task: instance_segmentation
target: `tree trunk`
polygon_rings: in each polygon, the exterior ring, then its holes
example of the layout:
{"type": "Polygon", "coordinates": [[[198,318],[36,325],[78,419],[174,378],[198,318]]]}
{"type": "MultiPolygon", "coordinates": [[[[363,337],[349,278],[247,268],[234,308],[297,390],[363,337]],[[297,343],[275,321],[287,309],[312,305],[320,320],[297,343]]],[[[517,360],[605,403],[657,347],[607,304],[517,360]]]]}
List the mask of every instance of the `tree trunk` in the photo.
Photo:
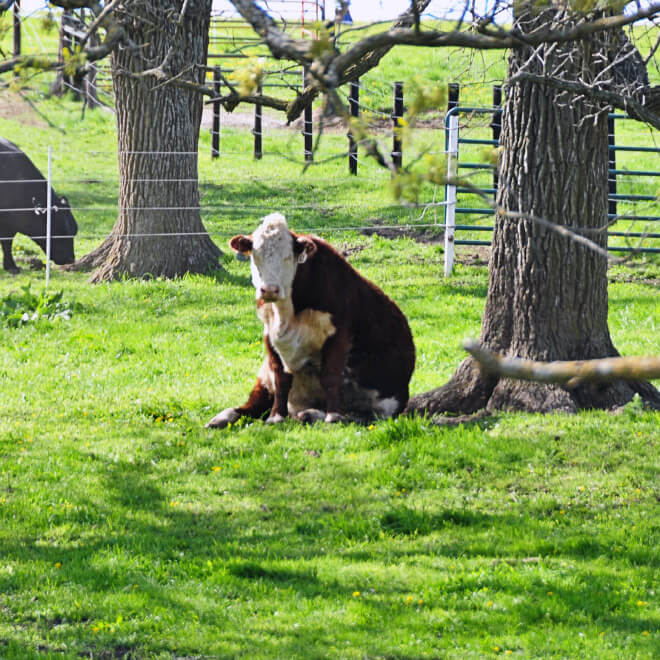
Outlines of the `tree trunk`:
{"type": "Polygon", "coordinates": [[[179,23],[182,0],[145,0],[132,5],[130,14],[124,19],[124,26],[132,42],[141,45],[139,49],[120,47],[112,55],[112,65],[117,115],[120,181],[118,218],[111,234],[101,246],[78,262],[79,267],[98,267],[91,280],[98,282],[123,277],[174,277],[189,272],[205,272],[218,267],[219,250],[209,237],[201,221],[198,182],[198,140],[202,109],[202,95],[167,83],[167,79],[175,76],[198,83],[204,83],[211,5],[211,0],[189,0],[183,21],[179,23]],[[154,75],[140,76],[143,71],[160,67],[165,64],[162,78],[154,75]]]}
{"type": "MultiPolygon", "coordinates": [[[[480,341],[488,348],[503,355],[544,361],[589,359],[619,355],[611,342],[607,321],[607,257],[528,219],[536,216],[581,232],[601,247],[606,247],[608,172],[607,108],[595,106],[573,96],[536,83],[522,81],[509,86],[502,120],[500,178],[497,201],[500,212],[496,215],[489,268],[489,285],[480,341]],[[527,216],[522,219],[505,215],[522,212],[527,216]]],[[[501,379],[482,373],[472,357],[464,361],[446,386],[411,399],[408,409],[414,411],[471,413],[482,408],[572,412],[580,408],[612,408],[628,402],[637,390],[647,398],[660,401],[657,391],[650,384],[617,382],[599,386],[583,385],[572,389],[526,381],[501,379]]],[[[545,46],[532,58],[530,48],[513,49],[509,61],[509,78],[522,70],[572,79],[596,75],[599,60],[595,42],[545,46]]],[[[532,17],[518,17],[518,26],[524,31],[539,27],[540,23],[565,19],[559,12],[547,10],[532,17]]]]}

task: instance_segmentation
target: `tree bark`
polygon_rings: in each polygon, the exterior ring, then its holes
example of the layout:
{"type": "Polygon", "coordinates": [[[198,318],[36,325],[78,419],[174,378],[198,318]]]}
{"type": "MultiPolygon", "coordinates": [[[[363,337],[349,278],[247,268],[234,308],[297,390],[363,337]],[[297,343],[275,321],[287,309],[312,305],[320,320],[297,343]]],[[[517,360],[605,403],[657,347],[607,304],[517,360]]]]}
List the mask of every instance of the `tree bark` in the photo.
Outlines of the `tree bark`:
{"type": "MultiPolygon", "coordinates": [[[[594,243],[606,248],[608,155],[607,132],[607,107],[599,107],[547,85],[522,80],[508,88],[502,123],[499,190],[489,269],[489,287],[481,331],[480,344],[501,355],[542,361],[579,360],[617,356],[608,328],[607,260],[603,255],[529,220],[507,216],[508,212],[529,214],[585,233],[594,243]]],[[[411,399],[408,411],[471,413],[482,408],[547,412],[554,411],[573,412],[580,408],[611,408],[625,404],[638,391],[648,400],[660,401],[658,393],[650,384],[618,382],[572,388],[501,378],[483,373],[472,357],[465,359],[446,386],[411,399]]],[[[534,57],[529,47],[513,49],[509,59],[509,79],[521,71],[585,80],[598,74],[599,54],[594,41],[547,46],[536,49],[534,57]]],[[[567,17],[554,9],[518,16],[518,27],[525,32],[567,17]]]]}
{"type": "Polygon", "coordinates": [[[198,141],[202,109],[202,95],[167,83],[174,76],[200,84],[204,82],[211,6],[211,0],[192,0],[187,3],[185,14],[181,16],[183,0],[143,0],[131,5],[130,13],[122,21],[132,43],[141,44],[139,49],[120,47],[113,52],[112,65],[117,117],[120,181],[119,194],[119,214],[112,232],[101,246],[78,262],[80,268],[98,267],[91,280],[97,282],[124,277],[176,277],[188,272],[207,272],[218,267],[220,251],[210,238],[201,221],[198,181],[198,141]]]}

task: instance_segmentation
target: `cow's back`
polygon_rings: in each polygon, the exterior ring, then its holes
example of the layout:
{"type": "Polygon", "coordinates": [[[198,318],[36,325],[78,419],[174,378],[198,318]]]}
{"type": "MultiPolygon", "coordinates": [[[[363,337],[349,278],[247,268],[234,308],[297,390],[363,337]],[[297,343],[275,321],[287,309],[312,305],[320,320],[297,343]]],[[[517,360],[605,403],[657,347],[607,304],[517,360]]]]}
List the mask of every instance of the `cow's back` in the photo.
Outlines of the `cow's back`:
{"type": "Polygon", "coordinates": [[[4,208],[13,209],[30,209],[34,206],[33,197],[41,206],[45,205],[46,193],[46,181],[41,173],[24,152],[20,150],[17,146],[8,140],[0,138],[0,183],[4,208]]]}
{"type": "Polygon", "coordinates": [[[347,327],[351,344],[346,364],[362,386],[377,388],[386,395],[407,396],[407,388],[415,365],[415,350],[411,332],[406,318],[396,304],[377,286],[362,276],[340,255],[324,241],[314,237],[318,249],[312,258],[298,267],[293,287],[293,301],[296,314],[307,308],[330,312],[335,325],[347,327]]]}

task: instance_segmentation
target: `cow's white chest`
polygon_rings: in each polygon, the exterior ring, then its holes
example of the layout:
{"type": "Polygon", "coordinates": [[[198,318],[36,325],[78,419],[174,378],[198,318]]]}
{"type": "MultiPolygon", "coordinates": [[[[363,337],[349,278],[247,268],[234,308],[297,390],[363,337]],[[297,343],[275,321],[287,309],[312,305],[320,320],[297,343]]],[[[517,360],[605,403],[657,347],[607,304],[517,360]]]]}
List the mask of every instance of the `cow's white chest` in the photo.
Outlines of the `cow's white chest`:
{"type": "Polygon", "coordinates": [[[311,309],[307,309],[296,315],[293,311],[291,303],[264,303],[257,312],[264,323],[264,331],[267,335],[273,348],[281,358],[285,371],[289,373],[295,373],[303,369],[306,365],[313,363],[320,366],[320,352],[326,340],[337,332],[329,313],[311,309]]]}

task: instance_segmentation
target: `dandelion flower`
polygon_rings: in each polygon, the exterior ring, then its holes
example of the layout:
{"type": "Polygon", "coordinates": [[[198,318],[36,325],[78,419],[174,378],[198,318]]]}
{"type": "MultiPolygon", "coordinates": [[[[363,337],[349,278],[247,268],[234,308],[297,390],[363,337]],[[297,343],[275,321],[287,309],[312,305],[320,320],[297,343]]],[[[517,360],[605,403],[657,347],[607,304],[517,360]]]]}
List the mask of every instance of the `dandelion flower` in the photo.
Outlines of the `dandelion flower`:
{"type": "Polygon", "coordinates": [[[360,597],[361,593],[360,591],[354,591],[352,595],[353,595],[354,598],[360,597]]]}

